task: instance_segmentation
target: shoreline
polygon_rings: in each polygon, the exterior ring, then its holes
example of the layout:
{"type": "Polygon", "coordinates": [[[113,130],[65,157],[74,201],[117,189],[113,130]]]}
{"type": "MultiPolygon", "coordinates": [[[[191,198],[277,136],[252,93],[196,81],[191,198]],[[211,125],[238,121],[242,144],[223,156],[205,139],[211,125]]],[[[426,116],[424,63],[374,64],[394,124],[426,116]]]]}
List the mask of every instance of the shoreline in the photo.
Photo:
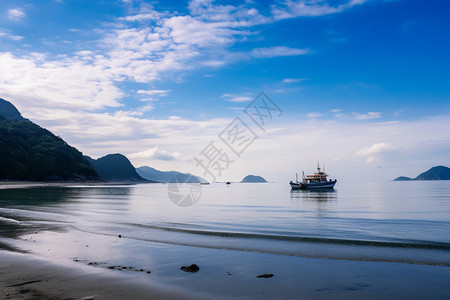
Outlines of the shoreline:
{"type": "Polygon", "coordinates": [[[144,182],[122,181],[88,181],[45,181],[0,181],[0,189],[21,188],[46,187],[60,187],[83,186],[104,186],[127,185],[150,184],[159,184],[159,182],[144,182]]]}
{"type": "MultiPolygon", "coordinates": [[[[215,249],[153,243],[147,243],[144,252],[150,263],[134,264],[126,260],[116,260],[112,257],[97,256],[95,250],[76,257],[68,254],[64,257],[52,254],[31,252],[21,253],[0,250],[0,291],[5,297],[0,299],[159,299],[339,299],[418,299],[431,298],[444,299],[450,295],[450,268],[442,266],[418,265],[388,262],[340,260],[298,257],[233,250],[215,249]],[[181,271],[179,266],[197,263],[201,269],[196,274],[181,271]],[[264,277],[266,273],[274,276],[264,277]]],[[[33,240],[52,251],[53,246],[36,236],[33,240]]],[[[98,243],[114,247],[109,236],[98,243]]],[[[84,240],[89,246],[88,250],[98,248],[91,240],[84,240]]]]}

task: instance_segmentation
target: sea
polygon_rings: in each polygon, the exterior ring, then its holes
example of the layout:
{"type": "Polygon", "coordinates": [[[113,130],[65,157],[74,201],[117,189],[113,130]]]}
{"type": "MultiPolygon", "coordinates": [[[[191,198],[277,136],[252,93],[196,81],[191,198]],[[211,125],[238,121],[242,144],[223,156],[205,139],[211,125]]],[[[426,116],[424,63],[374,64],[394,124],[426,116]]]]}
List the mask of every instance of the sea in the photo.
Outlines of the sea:
{"type": "MultiPolygon", "coordinates": [[[[370,280],[364,281],[364,270],[375,270],[380,264],[385,267],[370,275],[381,278],[392,274],[384,274],[382,269],[397,270],[427,274],[426,267],[436,276],[437,286],[431,287],[439,298],[450,295],[450,181],[411,181],[407,182],[338,182],[334,190],[291,190],[288,183],[213,183],[208,185],[186,184],[175,187],[170,184],[30,186],[0,186],[0,246],[6,249],[35,254],[62,263],[68,261],[113,271],[127,266],[153,274],[162,281],[188,287],[196,284],[179,269],[180,265],[196,263],[201,267],[200,283],[218,274],[234,278],[237,287],[250,272],[252,280],[260,273],[278,272],[279,279],[283,272],[291,277],[272,285],[283,291],[281,299],[297,299],[295,282],[309,271],[309,281],[316,275],[315,288],[298,299],[315,298],[322,290],[329,295],[336,295],[336,288],[349,297],[352,287],[357,290],[375,288],[370,280]],[[348,281],[329,286],[329,280],[313,272],[315,261],[317,266],[329,266],[328,273],[338,277],[345,272],[353,272],[359,280],[351,279],[351,288],[348,281]],[[182,197],[190,202],[179,202],[182,197]]],[[[242,286],[233,290],[229,286],[200,285],[196,288],[221,296],[261,298],[242,286]]],[[[377,292],[372,289],[371,294],[358,294],[355,298],[376,298],[377,292]]],[[[259,281],[248,281],[248,289],[258,289],[259,281]]],[[[408,286],[408,281],[397,279],[391,279],[408,286]]],[[[421,287],[422,294],[410,294],[422,298],[424,291],[421,287]]],[[[266,298],[272,299],[270,292],[266,291],[266,298]]],[[[423,283],[424,278],[415,278],[423,283]]]]}

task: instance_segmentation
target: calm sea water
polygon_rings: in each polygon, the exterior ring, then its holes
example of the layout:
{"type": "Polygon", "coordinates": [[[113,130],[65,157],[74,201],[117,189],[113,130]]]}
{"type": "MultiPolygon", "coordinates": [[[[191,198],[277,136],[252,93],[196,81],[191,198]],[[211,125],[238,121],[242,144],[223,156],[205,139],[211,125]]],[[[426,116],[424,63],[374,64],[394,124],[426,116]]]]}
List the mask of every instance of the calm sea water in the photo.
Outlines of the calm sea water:
{"type": "Polygon", "coordinates": [[[418,182],[338,183],[334,191],[291,191],[288,184],[269,183],[263,184],[213,184],[201,187],[201,197],[195,205],[188,207],[178,207],[168,198],[168,184],[144,184],[128,186],[85,186],[0,189],[0,242],[21,249],[62,258],[81,257],[88,246],[104,239],[122,236],[121,240],[97,251],[98,255],[113,257],[115,262],[133,262],[134,257],[139,260],[142,256],[145,243],[168,245],[178,245],[275,254],[279,255],[371,261],[389,261],[433,265],[450,265],[450,181],[418,182]]]}

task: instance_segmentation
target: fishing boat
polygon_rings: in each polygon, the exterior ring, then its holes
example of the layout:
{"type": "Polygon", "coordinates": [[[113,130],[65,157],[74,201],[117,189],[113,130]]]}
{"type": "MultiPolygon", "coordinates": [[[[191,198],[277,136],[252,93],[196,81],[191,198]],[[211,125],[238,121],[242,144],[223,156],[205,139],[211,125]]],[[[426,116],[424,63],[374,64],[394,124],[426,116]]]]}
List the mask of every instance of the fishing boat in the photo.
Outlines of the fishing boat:
{"type": "Polygon", "coordinates": [[[296,173],[296,181],[294,182],[290,181],[290,185],[293,190],[306,189],[333,189],[337,181],[336,179],[332,180],[327,180],[328,174],[325,173],[325,170],[321,170],[319,163],[318,162],[317,168],[317,172],[312,175],[305,175],[302,171],[303,177],[301,182],[298,181],[298,176],[296,173]]]}

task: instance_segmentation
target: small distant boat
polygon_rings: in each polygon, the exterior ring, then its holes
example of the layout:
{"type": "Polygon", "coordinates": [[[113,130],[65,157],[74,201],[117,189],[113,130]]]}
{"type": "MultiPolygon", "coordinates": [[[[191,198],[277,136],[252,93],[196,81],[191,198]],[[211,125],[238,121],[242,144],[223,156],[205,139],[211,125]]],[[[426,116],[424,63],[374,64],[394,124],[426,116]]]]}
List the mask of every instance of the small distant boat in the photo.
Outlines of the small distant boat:
{"type": "Polygon", "coordinates": [[[335,184],[336,184],[337,180],[327,180],[328,174],[321,170],[319,163],[317,166],[317,172],[313,175],[309,175],[305,176],[303,171],[303,177],[302,182],[299,183],[297,173],[296,176],[296,182],[290,181],[290,185],[293,190],[306,189],[333,189],[335,184]]]}
{"type": "Polygon", "coordinates": [[[202,182],[199,184],[204,185],[208,185],[211,183],[207,182],[202,182]]]}
{"type": "Polygon", "coordinates": [[[232,183],[228,181],[227,180],[226,184],[229,185],[232,183]]]}

